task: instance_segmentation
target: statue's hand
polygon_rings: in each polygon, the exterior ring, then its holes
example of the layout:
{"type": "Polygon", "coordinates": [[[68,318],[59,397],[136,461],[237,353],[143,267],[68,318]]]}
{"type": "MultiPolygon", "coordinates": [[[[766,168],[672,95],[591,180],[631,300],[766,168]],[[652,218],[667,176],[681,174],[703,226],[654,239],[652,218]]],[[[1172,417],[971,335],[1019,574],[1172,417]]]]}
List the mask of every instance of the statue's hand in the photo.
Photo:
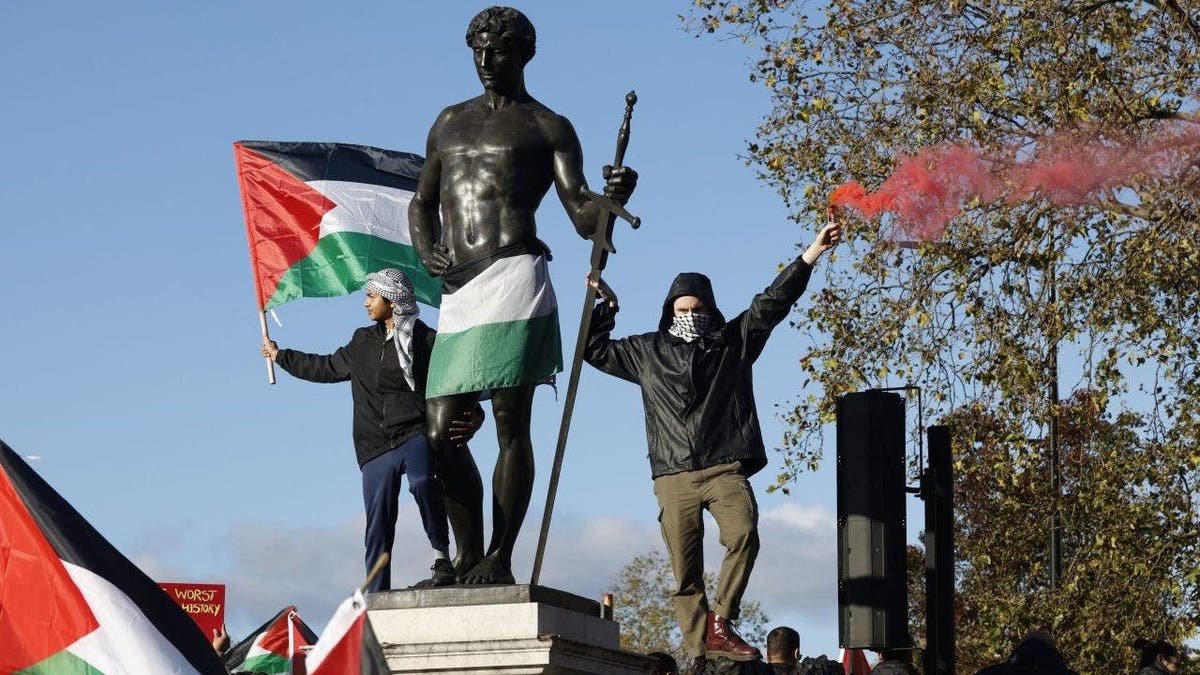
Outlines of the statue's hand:
{"type": "Polygon", "coordinates": [[[449,255],[449,249],[443,244],[434,244],[433,249],[426,255],[422,256],[422,262],[431,275],[437,277],[443,275],[447,269],[453,265],[453,261],[449,255]]]}
{"type": "Polygon", "coordinates": [[[628,166],[614,167],[605,165],[603,169],[603,175],[606,180],[604,193],[623,206],[630,197],[636,186],[638,178],[637,172],[628,166]]]}

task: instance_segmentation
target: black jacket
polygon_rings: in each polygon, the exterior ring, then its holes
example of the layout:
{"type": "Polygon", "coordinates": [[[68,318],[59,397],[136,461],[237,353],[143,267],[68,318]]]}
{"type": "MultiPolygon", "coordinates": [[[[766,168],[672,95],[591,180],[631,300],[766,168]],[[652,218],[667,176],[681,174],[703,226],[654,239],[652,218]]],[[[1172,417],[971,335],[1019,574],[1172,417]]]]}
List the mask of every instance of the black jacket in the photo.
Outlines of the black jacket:
{"type": "Polygon", "coordinates": [[[987,667],[977,672],[977,675],[1079,675],[1069,667],[1053,642],[1042,636],[1031,635],[1015,648],[1007,662],[987,667]]]}
{"type": "Polygon", "coordinates": [[[348,343],[330,355],[314,355],[290,349],[280,349],[275,362],[294,377],[310,381],[328,383],[350,381],[353,401],[353,436],[358,463],[362,465],[415,436],[426,432],[424,390],[430,355],[436,332],[418,319],[413,330],[414,376],[418,388],[415,392],[409,387],[399,363],[394,344],[385,338],[386,330],[383,322],[357,329],[348,343]]]}
{"type": "Polygon", "coordinates": [[[799,258],[783,270],[769,287],[755,297],[748,309],[726,323],[716,305],[708,278],[692,272],[677,276],[664,303],[658,331],[611,341],[616,315],[604,302],[595,307],[585,353],[587,362],[602,371],[641,385],[652,477],[706,468],[739,460],[747,477],[766,466],[766,457],[753,394],[752,367],[771,332],[785,318],[806,287],[812,268],[799,258]],[[714,314],[719,330],[712,336],[688,342],[667,333],[672,321],[674,299],[687,295],[698,296],[714,314]]]}

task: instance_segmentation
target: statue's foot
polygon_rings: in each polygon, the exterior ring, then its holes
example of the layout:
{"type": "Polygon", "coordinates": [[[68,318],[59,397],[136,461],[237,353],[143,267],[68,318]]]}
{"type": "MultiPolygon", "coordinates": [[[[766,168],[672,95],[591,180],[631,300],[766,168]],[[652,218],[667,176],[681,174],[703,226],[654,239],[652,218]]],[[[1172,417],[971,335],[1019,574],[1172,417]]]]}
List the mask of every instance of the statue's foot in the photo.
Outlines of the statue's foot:
{"type": "Polygon", "coordinates": [[[475,566],[479,564],[482,558],[482,553],[474,554],[460,553],[453,562],[456,575],[460,583],[475,566]]]}
{"type": "Polygon", "coordinates": [[[465,575],[460,577],[460,583],[477,585],[494,584],[514,584],[515,580],[509,563],[501,561],[497,555],[493,554],[486,557],[465,575]]]}

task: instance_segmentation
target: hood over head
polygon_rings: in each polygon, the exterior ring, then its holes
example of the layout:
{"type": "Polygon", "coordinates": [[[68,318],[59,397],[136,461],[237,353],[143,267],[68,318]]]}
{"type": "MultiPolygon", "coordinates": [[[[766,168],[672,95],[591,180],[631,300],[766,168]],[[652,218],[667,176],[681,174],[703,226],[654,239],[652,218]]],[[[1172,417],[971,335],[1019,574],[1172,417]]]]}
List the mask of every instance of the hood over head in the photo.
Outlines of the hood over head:
{"type": "Polygon", "coordinates": [[[660,319],[659,330],[664,332],[672,325],[674,314],[673,304],[676,299],[683,296],[694,296],[699,298],[709,310],[713,316],[715,321],[714,328],[719,329],[725,325],[726,321],[716,304],[710,279],[704,274],[693,272],[685,272],[677,275],[670,287],[663,305],[663,311],[660,319]]]}

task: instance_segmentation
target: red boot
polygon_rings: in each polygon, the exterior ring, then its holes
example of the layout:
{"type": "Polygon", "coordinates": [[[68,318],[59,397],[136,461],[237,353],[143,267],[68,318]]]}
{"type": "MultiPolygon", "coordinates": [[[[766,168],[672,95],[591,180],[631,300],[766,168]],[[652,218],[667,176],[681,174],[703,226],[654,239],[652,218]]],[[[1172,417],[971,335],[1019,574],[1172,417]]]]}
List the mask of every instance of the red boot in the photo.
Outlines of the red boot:
{"type": "Polygon", "coordinates": [[[708,612],[705,650],[708,658],[721,657],[736,661],[748,661],[762,658],[759,650],[745,643],[726,619],[717,615],[713,612],[708,612]]]}

